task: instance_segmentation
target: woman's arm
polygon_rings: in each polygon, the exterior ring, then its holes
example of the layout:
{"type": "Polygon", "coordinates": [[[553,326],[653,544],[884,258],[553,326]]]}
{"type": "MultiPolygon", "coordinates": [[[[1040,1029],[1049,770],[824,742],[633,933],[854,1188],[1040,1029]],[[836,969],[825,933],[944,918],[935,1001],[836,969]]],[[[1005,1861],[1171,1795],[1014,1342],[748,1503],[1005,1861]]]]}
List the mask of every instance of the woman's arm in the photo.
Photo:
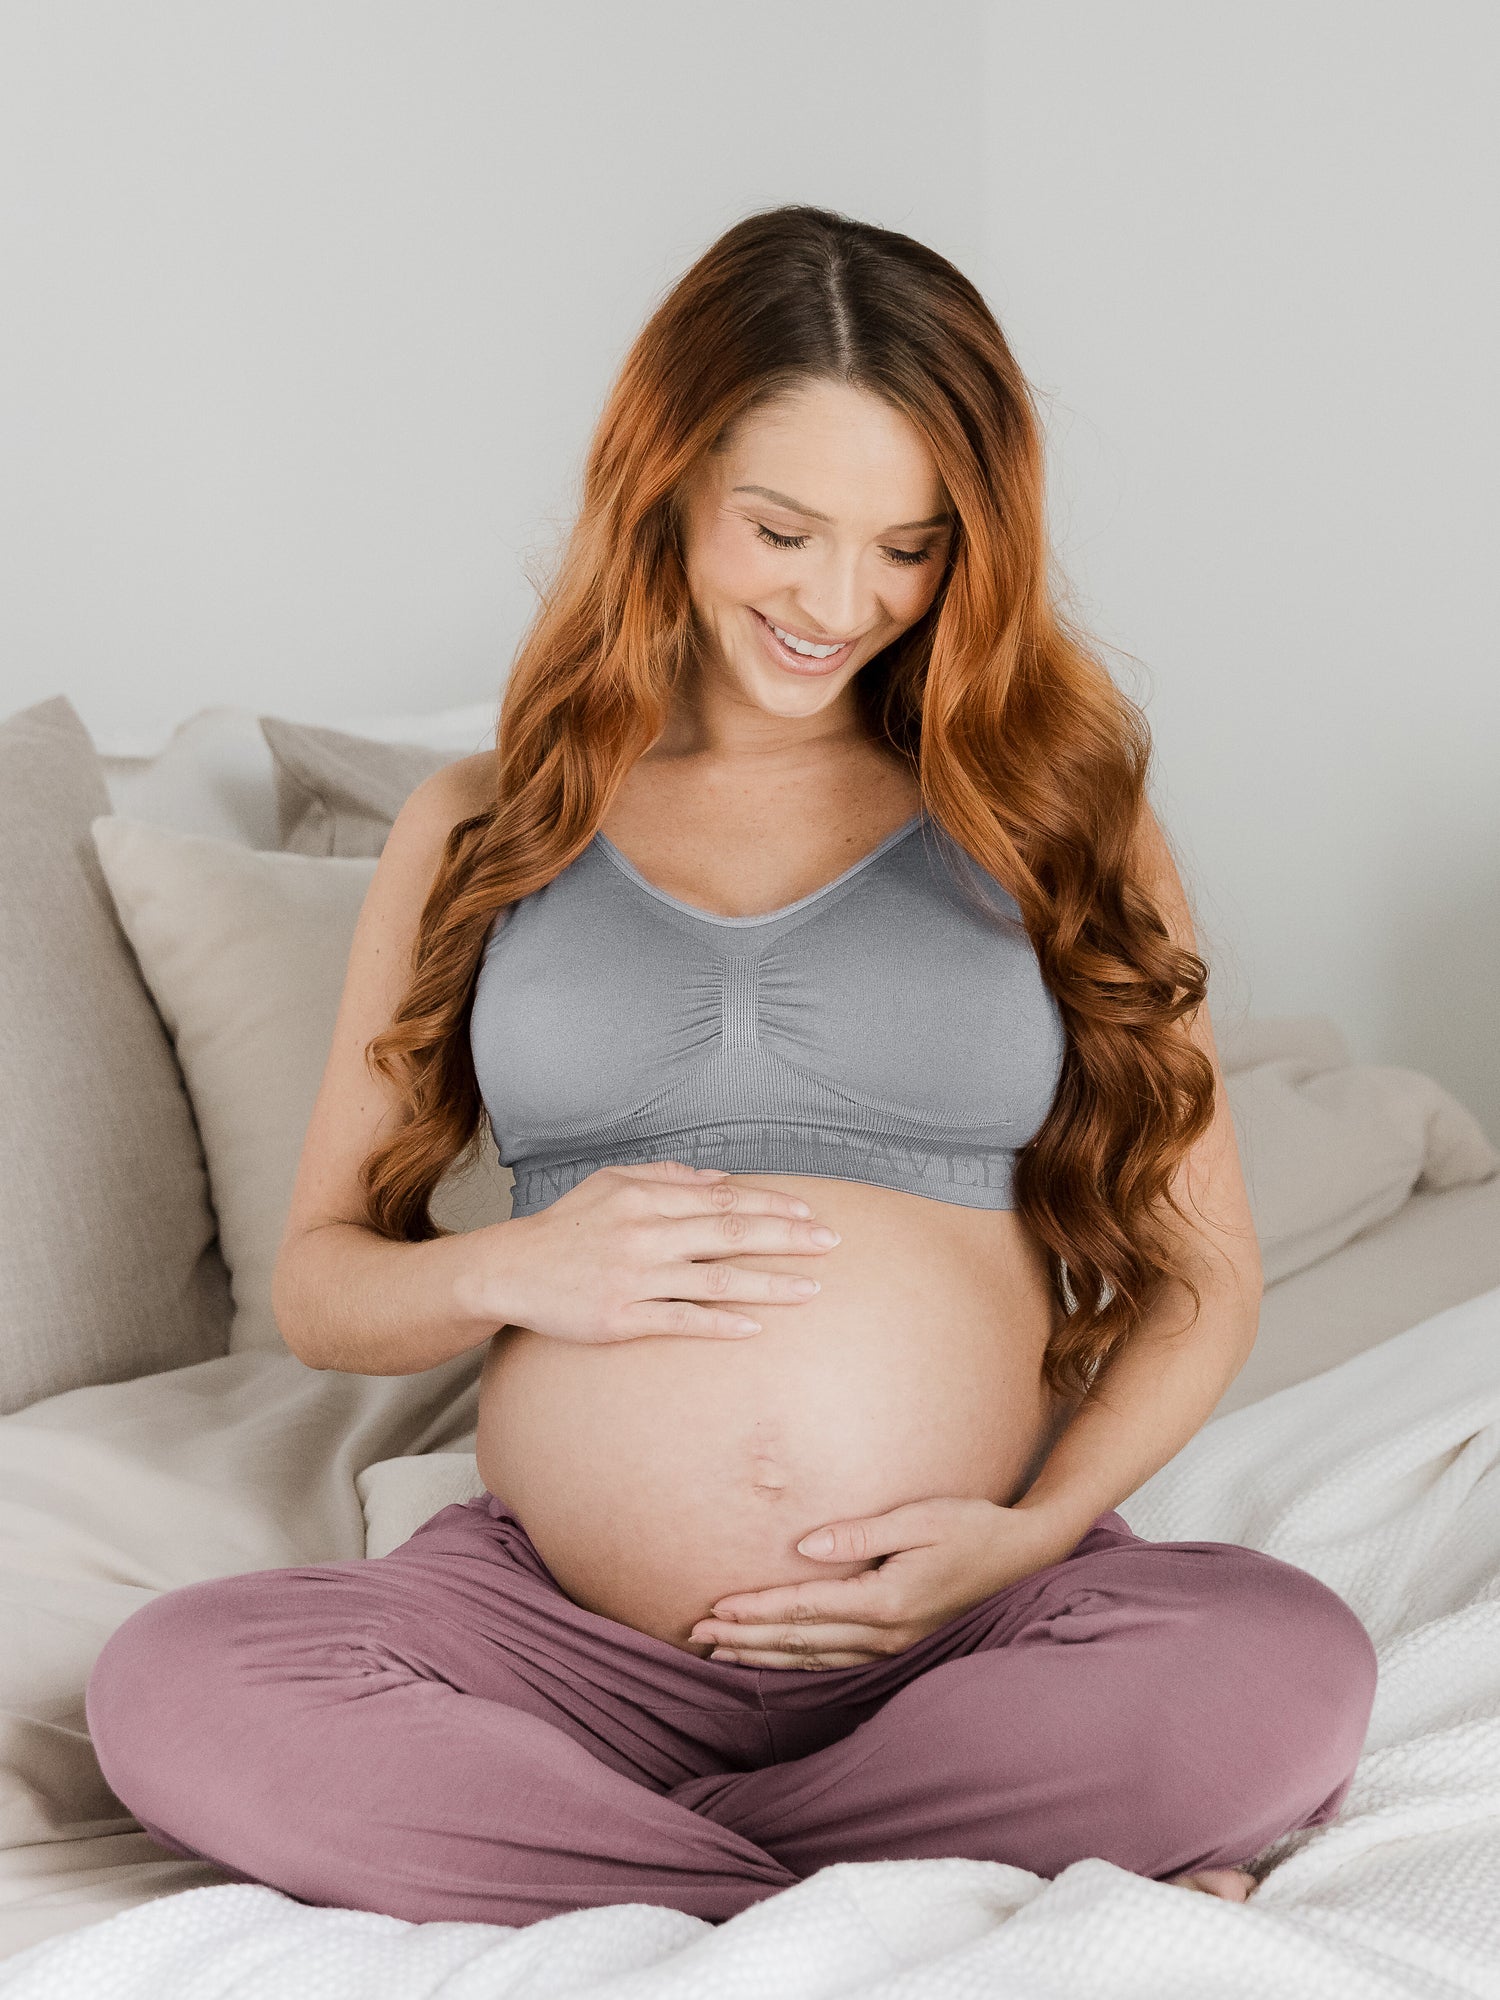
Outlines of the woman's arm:
{"type": "Polygon", "coordinates": [[[413,1242],[390,1240],[365,1224],[361,1164],[400,1110],[391,1087],[366,1067],[367,1046],[392,1020],[409,982],[420,918],[454,824],[482,810],[494,791],[493,751],[449,763],[417,786],[401,807],[377,862],[354,932],[323,1078],[307,1126],[271,1284],[271,1306],[287,1346],[310,1367],[396,1376],[420,1372],[484,1342],[505,1320],[473,1304],[473,1273],[481,1270],[503,1297],[520,1223],[510,1219],[466,1234],[413,1242]]]}
{"type": "MultiPolygon", "coordinates": [[[[1035,1477],[1014,1506],[1048,1522],[1061,1553],[1069,1553],[1096,1516],[1117,1506],[1164,1464],[1199,1430],[1254,1346],[1263,1284],[1259,1249],[1207,1007],[1202,1006],[1187,1031],[1214,1065],[1216,1090],[1213,1120],[1180,1164],[1172,1184],[1174,1196],[1190,1218],[1186,1225],[1169,1212],[1164,1219],[1187,1250],[1203,1305],[1189,1331],[1193,1299],[1181,1282],[1169,1281],[1155,1306],[1078,1402],[1035,1477]]],[[[1174,941],[1195,952],[1198,948],[1187,898],[1160,827],[1147,807],[1140,834],[1149,882],[1174,941]]]]}
{"type": "Polygon", "coordinates": [[[504,1297],[524,1217],[461,1233],[414,1242],[391,1240],[364,1226],[336,1218],[305,1228],[282,1249],[272,1280],[273,1312],[288,1347],[307,1365],[316,1369],[379,1375],[410,1375],[439,1365],[461,1353],[485,1344],[507,1321],[503,1308],[479,1303],[482,1297],[504,1297]]]}

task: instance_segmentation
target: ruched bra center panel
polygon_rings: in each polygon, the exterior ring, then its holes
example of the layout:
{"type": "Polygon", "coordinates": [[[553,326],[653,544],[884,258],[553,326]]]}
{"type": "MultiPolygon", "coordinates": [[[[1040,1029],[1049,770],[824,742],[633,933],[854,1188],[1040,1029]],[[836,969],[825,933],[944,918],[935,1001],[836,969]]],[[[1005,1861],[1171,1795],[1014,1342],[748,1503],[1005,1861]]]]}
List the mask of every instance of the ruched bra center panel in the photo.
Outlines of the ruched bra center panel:
{"type": "Polygon", "coordinates": [[[981,910],[927,838],[892,838],[871,864],[771,918],[718,922],[636,884],[597,845],[510,914],[488,942],[471,1018],[471,1049],[502,1162],[515,1168],[519,1194],[524,1170],[567,1159],[576,1163],[634,1145],[633,1158],[690,1157],[695,1136],[718,1130],[731,1152],[754,1163],[730,1171],[814,1171],[790,1162],[842,1157],[852,1139],[862,1157],[880,1140],[898,1145],[897,1165],[867,1177],[932,1179],[928,1150],[1011,1155],[1032,1136],[1051,1103],[1063,1054],[1062,1025],[1013,904],[993,884],[981,910]],[[923,1149],[920,1164],[903,1170],[898,1148],[909,1141],[923,1149]]]}

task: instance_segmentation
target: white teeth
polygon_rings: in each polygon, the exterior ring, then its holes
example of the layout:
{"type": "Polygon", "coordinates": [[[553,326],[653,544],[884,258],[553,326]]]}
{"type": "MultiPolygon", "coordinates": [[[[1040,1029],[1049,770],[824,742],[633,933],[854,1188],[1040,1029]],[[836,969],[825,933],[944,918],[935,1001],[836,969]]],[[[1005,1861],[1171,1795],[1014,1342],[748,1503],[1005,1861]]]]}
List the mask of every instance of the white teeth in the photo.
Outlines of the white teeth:
{"type": "Polygon", "coordinates": [[[830,657],[843,650],[843,644],[828,646],[818,646],[796,639],[773,624],[771,628],[780,641],[789,649],[805,656],[822,659],[830,657]]]}

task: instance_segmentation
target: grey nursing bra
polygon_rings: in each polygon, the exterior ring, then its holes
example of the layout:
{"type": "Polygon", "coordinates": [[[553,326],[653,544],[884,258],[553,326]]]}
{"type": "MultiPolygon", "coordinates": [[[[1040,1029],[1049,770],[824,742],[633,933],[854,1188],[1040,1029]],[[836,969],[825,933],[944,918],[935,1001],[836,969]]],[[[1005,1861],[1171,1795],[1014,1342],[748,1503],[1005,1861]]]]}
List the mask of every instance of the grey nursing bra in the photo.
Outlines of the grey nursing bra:
{"type": "Polygon", "coordinates": [[[726,917],[696,909],[652,885],[601,833],[549,884],[498,914],[486,942],[470,1018],[470,1050],[501,1162],[514,1170],[513,1215],[538,1212],[603,1165],[672,1158],[739,1174],[805,1175],[871,1183],[976,1209],[1013,1208],[1013,1159],[1046,1119],[1061,1072],[1066,1035],[1013,899],[924,813],[917,814],[829,885],[764,916],[726,917]]]}

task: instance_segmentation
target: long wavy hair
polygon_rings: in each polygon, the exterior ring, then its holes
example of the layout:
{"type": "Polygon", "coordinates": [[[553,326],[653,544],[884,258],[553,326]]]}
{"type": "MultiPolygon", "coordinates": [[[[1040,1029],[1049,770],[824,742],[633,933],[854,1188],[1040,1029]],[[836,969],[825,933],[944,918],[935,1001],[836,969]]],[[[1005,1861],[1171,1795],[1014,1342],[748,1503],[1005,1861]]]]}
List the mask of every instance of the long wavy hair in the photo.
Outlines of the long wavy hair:
{"type": "Polygon", "coordinates": [[[584,851],[630,769],[666,726],[675,691],[692,681],[700,642],[685,574],[681,494],[687,475],[752,410],[814,380],[853,384],[901,410],[926,439],[956,518],[945,573],[928,612],[855,676],[862,721],[915,773],[925,810],[1014,897],[1067,1033],[1062,1074],[1047,1119],[1016,1160],[1015,1203],[1045,1249],[1056,1311],[1043,1371],[1055,1392],[1079,1396],[1174,1278],[1201,1304],[1182,1237],[1166,1225],[1176,1167],[1213,1117],[1214,1068],[1182,1030],[1206,996],[1206,962],[1175,944],[1147,885],[1135,837],[1145,802],[1151,741],[1146,719],[1051,598],[1045,525],[1042,431],[1030,390],[985,299],[947,259],[910,237],[807,204],[754,213],[729,228],[666,294],[629,350],[587,452],[581,507],[512,666],[499,713],[494,801],[452,828],[420,919],[408,988],[390,1026],[367,1046],[367,1064],[396,1090],[400,1123],[361,1168],[369,1226],[395,1240],[440,1236],[428,1199],[451,1164],[476,1156],[486,1127],[467,1034],[482,944],[498,911],[544,886],[584,851]]]}

